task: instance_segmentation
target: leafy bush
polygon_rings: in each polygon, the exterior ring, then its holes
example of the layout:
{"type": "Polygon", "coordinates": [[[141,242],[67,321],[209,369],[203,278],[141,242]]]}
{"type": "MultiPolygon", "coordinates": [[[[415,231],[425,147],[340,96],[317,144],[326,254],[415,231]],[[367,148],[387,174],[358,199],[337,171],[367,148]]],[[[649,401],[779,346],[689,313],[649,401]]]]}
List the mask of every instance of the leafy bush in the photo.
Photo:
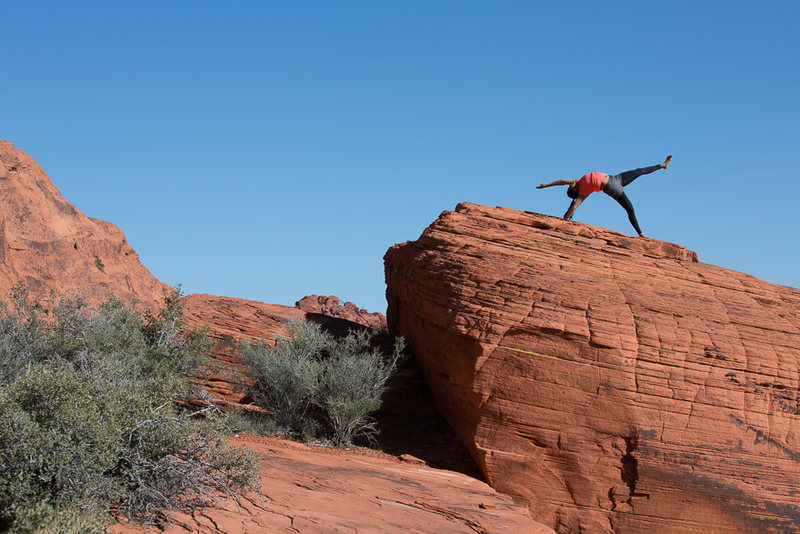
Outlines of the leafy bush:
{"type": "Polygon", "coordinates": [[[218,490],[229,494],[256,486],[255,457],[226,445],[221,421],[212,407],[195,414],[181,412],[174,401],[191,391],[185,373],[197,373],[209,344],[202,332],[190,331],[185,327],[179,290],[166,295],[166,308],[158,315],[141,315],[113,298],[93,312],[77,299],[62,300],[50,312],[28,305],[26,297],[17,293],[13,306],[0,305],[0,531],[102,532],[112,504],[135,521],[152,522],[168,518],[170,510],[190,507],[218,490]]]}
{"type": "Polygon", "coordinates": [[[277,424],[286,428],[290,432],[306,436],[323,422],[337,445],[349,444],[357,436],[373,437],[377,430],[369,415],[380,407],[390,375],[396,368],[404,350],[404,342],[400,337],[396,340],[393,352],[388,358],[371,345],[373,334],[367,331],[352,331],[346,336],[339,338],[325,331],[318,324],[302,321],[289,323],[288,336],[279,339],[275,345],[242,343],[240,351],[248,365],[254,381],[252,392],[255,403],[273,412],[277,424]]]}

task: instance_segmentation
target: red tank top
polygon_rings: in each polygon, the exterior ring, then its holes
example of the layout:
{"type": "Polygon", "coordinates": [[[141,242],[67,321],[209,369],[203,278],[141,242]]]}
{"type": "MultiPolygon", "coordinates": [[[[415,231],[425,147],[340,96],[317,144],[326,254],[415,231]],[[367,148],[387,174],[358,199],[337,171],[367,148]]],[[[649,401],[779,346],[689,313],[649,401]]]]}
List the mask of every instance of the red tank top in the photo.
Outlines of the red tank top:
{"type": "Polygon", "coordinates": [[[602,183],[608,174],[597,172],[592,172],[583,176],[577,181],[579,196],[586,198],[593,192],[601,191],[603,187],[602,183]]]}

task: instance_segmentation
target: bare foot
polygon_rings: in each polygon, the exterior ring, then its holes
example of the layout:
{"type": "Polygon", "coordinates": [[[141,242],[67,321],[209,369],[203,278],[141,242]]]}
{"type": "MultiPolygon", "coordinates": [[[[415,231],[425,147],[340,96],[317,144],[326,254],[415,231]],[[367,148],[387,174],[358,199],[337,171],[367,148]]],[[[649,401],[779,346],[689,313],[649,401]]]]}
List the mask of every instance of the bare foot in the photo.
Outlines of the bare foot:
{"type": "Polygon", "coordinates": [[[664,162],[661,165],[662,169],[667,169],[668,165],[670,162],[673,156],[672,155],[668,155],[664,162]]]}

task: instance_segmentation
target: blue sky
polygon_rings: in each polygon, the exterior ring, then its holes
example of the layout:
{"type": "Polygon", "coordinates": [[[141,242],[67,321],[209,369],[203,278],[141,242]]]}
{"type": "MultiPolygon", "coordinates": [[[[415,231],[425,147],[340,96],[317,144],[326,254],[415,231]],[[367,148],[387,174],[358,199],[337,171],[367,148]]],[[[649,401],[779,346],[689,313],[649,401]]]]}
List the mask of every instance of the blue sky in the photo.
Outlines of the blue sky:
{"type": "MultiPolygon", "coordinates": [[[[373,311],[385,311],[382,256],[391,244],[414,239],[442,212],[463,201],[562,215],[569,204],[563,188],[533,189],[541,181],[578,177],[589,171],[617,172],[662,161],[667,152],[676,155],[669,170],[644,177],[627,188],[645,235],[690,247],[705,262],[743,271],[776,283],[800,287],[797,219],[793,193],[800,176],[800,2],[739,2],[343,1],[135,2],[4,2],[3,7],[0,136],[35,157],[68,200],[87,215],[116,223],[155,277],[186,290],[290,305],[307,294],[333,294],[373,311]]],[[[611,199],[598,193],[582,204],[574,219],[632,234],[625,212],[611,199]]]]}

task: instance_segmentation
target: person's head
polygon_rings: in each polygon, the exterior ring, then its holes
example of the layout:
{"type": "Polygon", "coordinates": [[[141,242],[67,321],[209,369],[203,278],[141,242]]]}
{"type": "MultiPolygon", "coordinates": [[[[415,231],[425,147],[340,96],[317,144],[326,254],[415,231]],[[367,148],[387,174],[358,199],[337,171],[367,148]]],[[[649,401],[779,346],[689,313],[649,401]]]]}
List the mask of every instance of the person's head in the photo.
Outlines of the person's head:
{"type": "Polygon", "coordinates": [[[567,196],[573,200],[578,198],[579,194],[579,187],[577,183],[572,183],[567,189],[567,196]]]}

